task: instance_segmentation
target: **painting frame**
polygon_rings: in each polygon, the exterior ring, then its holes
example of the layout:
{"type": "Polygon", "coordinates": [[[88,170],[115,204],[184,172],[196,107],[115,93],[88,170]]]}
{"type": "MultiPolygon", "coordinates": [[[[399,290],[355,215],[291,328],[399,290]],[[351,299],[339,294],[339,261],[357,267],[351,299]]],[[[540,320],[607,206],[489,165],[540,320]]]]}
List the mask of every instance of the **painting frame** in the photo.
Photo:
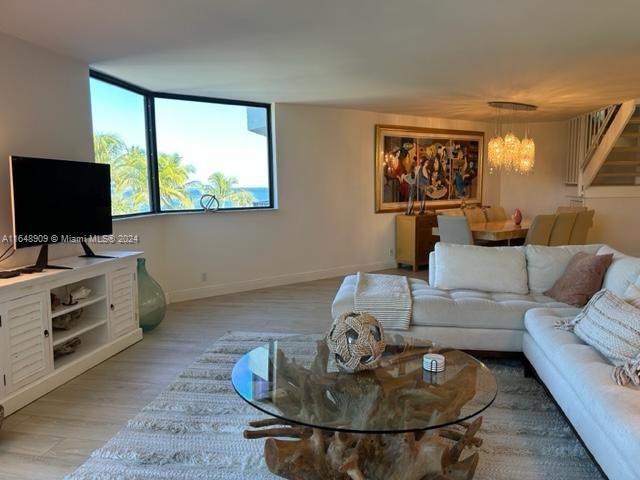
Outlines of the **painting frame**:
{"type": "MultiPolygon", "coordinates": [[[[428,199],[424,203],[427,209],[442,208],[453,208],[464,203],[482,203],[484,155],[484,132],[476,131],[378,124],[375,127],[375,158],[374,162],[375,202],[375,213],[403,212],[407,210],[408,200],[396,193],[389,193],[389,179],[393,180],[404,188],[405,196],[407,186],[397,179],[398,173],[390,174],[390,155],[396,162],[396,168],[398,160],[389,149],[389,145],[395,143],[394,150],[406,148],[402,141],[415,140],[415,155],[407,160],[409,154],[405,153],[405,162],[411,163],[411,171],[428,172],[428,168],[421,170],[425,157],[418,158],[422,149],[440,149],[443,157],[447,155],[445,168],[453,169],[453,162],[473,165],[470,173],[466,172],[464,181],[458,181],[456,188],[452,187],[453,181],[438,182],[433,191],[438,194],[444,193],[442,198],[429,198],[424,190],[434,181],[422,176],[424,183],[422,187],[423,197],[428,199]],[[458,156],[463,155],[462,159],[452,157],[452,149],[458,156]]],[[[456,180],[460,180],[458,174],[456,180]]],[[[458,170],[463,171],[461,166],[458,170]]]]}

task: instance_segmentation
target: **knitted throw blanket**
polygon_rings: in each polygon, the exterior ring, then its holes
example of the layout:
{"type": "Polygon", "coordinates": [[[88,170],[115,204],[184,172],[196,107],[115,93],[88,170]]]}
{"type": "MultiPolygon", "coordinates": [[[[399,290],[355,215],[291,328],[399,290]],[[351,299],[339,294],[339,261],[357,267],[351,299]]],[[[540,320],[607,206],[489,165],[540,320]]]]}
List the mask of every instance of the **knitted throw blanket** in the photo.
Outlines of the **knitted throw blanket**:
{"type": "Polygon", "coordinates": [[[358,272],[354,300],[354,310],[359,313],[366,312],[374,316],[385,329],[405,330],[409,328],[412,312],[412,300],[407,277],[394,275],[370,274],[358,272]]]}

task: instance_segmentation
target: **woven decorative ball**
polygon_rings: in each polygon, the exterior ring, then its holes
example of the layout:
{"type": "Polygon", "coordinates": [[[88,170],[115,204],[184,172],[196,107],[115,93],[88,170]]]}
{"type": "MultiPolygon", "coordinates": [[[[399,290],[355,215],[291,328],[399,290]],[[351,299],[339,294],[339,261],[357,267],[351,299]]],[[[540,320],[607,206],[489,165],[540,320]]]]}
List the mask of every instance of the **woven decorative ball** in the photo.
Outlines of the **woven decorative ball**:
{"type": "Polygon", "coordinates": [[[334,354],[337,365],[344,371],[353,372],[376,368],[385,349],[384,330],[375,317],[365,312],[361,313],[350,312],[341,315],[335,319],[327,337],[327,344],[330,351],[334,354]]]}

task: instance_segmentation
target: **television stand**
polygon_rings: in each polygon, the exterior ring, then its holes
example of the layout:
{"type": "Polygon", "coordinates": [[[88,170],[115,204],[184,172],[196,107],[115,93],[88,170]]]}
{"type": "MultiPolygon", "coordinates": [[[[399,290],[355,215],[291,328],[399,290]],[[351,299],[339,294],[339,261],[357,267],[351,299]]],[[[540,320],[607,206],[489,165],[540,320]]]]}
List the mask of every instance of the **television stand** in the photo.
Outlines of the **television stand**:
{"type": "Polygon", "coordinates": [[[80,257],[85,258],[101,258],[105,259],[114,258],[113,256],[101,255],[95,254],[88,244],[83,240],[82,239],[81,244],[81,245],[84,251],[84,255],[80,255],[80,257]]]}

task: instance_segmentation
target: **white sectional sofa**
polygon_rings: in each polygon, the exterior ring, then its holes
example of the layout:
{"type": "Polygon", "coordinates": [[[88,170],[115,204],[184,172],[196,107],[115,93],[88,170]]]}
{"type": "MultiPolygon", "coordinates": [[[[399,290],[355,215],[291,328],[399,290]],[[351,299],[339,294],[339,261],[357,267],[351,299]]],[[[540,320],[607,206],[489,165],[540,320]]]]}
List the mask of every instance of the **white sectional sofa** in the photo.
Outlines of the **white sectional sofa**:
{"type": "MultiPolygon", "coordinates": [[[[563,273],[570,259],[579,251],[601,254],[614,253],[614,259],[605,277],[603,286],[621,297],[630,283],[640,286],[640,258],[630,257],[603,245],[552,247],[533,246],[492,249],[493,261],[490,266],[481,257],[471,263],[479,268],[469,268],[459,264],[449,255],[439,255],[440,245],[430,256],[429,282],[417,278],[409,281],[413,299],[413,315],[409,334],[461,349],[523,353],[562,409],[610,480],[640,480],[640,388],[617,386],[611,378],[612,364],[593,348],[583,342],[571,332],[554,328],[555,321],[565,317],[573,317],[581,310],[553,300],[542,293],[550,288],[563,273]],[[467,288],[446,289],[434,286],[443,283],[443,275],[438,275],[438,268],[449,275],[459,269],[457,281],[483,285],[484,291],[467,288]],[[524,254],[525,273],[510,260],[524,254]],[[497,283],[519,293],[492,291],[497,283]],[[523,290],[522,281],[526,276],[526,286],[528,293],[523,290]],[[499,261],[503,254],[506,262],[499,261]]],[[[345,279],[336,296],[332,309],[333,316],[352,310],[356,281],[355,275],[345,279]]],[[[474,248],[470,255],[482,255],[484,251],[474,248]]]]}

